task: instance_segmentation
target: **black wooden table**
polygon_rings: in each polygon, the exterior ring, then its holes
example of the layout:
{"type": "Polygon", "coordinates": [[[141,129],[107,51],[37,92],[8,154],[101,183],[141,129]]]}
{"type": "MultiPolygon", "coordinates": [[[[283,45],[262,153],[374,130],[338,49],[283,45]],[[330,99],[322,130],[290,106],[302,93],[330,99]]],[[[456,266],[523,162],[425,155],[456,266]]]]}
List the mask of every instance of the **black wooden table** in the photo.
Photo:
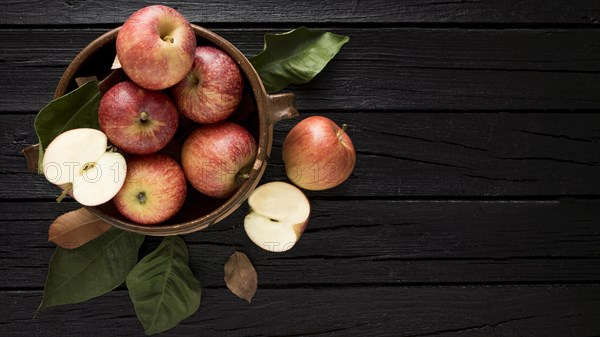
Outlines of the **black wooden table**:
{"type": "MultiPolygon", "coordinates": [[[[200,310],[164,336],[306,336],[600,336],[600,113],[600,3],[592,0],[420,1],[237,1],[166,1],[162,3],[176,8],[192,21],[226,37],[248,56],[261,51],[263,33],[284,31],[303,25],[351,36],[336,59],[311,84],[288,89],[297,94],[301,116],[324,115],[341,124],[347,123],[357,151],[357,167],[349,180],[338,188],[309,195],[314,207],[310,225],[295,249],[283,254],[266,253],[250,243],[240,226],[247,207],[212,228],[183,237],[190,247],[190,265],[204,285],[200,310]],[[259,276],[259,289],[251,305],[230,294],[223,282],[223,265],[230,253],[232,240],[252,259],[259,276]]],[[[123,22],[135,10],[145,5],[142,1],[16,0],[3,4],[0,22],[0,336],[143,336],[125,287],[85,303],[48,309],[32,319],[41,296],[53,244],[47,242],[47,227],[56,216],[79,207],[75,202],[55,203],[56,189],[42,177],[28,173],[20,149],[37,142],[33,127],[34,115],[51,99],[56,83],[73,57],[94,38],[123,22]]],[[[282,139],[297,120],[277,124],[272,158],[263,181],[286,179],[281,157],[282,139]]],[[[141,250],[148,252],[159,240],[148,239],[141,250]]]]}

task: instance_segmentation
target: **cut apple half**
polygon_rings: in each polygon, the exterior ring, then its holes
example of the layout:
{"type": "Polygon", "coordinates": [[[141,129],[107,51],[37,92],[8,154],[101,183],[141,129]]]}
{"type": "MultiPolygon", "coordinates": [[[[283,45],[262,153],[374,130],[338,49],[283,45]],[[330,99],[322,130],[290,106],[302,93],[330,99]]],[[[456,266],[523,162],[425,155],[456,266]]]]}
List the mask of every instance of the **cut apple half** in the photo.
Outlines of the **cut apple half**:
{"type": "Polygon", "coordinates": [[[94,206],[102,204],[114,197],[121,188],[124,182],[126,174],[126,163],[123,156],[109,148],[106,135],[99,130],[87,128],[80,128],[67,131],[54,138],[45,151],[43,159],[43,173],[47,180],[58,186],[70,184],[64,192],[71,194],[76,201],[86,206],[94,206]]]}
{"type": "Polygon", "coordinates": [[[310,212],[310,204],[305,195],[297,188],[290,184],[282,182],[271,182],[260,186],[253,191],[248,200],[251,210],[244,220],[244,228],[249,238],[258,246],[268,251],[275,252],[283,252],[292,248],[299,239],[307,225],[310,212]]]}

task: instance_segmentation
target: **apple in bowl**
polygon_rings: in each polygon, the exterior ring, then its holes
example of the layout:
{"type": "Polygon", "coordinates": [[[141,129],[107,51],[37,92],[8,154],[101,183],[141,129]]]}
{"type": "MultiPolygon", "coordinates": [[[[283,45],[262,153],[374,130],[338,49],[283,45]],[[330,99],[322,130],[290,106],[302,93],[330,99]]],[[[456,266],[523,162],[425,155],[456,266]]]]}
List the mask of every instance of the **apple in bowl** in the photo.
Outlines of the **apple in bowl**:
{"type": "MultiPolygon", "coordinates": [[[[105,221],[125,230],[154,235],[167,235],[191,233],[212,225],[237,210],[242,201],[246,199],[263,175],[273,139],[273,125],[279,120],[296,116],[295,97],[292,93],[273,95],[269,95],[261,84],[261,79],[249,60],[228,40],[206,28],[191,24],[194,44],[190,51],[190,67],[183,72],[180,82],[192,68],[196,41],[221,49],[232,58],[242,74],[246,104],[240,103],[235,111],[228,118],[244,126],[254,138],[252,147],[255,159],[250,159],[242,172],[233,175],[236,179],[235,186],[218,198],[198,192],[192,185],[188,186],[185,206],[171,218],[162,222],[158,225],[148,226],[131,220],[118,211],[113,202],[104,204],[91,208],[92,212],[105,221]],[[246,175],[248,169],[250,174],[246,175]]],[[[55,98],[62,96],[75,87],[75,78],[95,74],[102,78],[114,60],[115,45],[118,35],[123,30],[121,41],[127,45],[127,39],[123,38],[126,30],[121,26],[102,35],[85,47],[71,63],[61,78],[55,91],[55,98]]],[[[187,136],[197,125],[180,114],[176,135],[158,153],[167,153],[181,164],[181,148],[187,136]]],[[[143,81],[130,73],[123,52],[118,55],[125,74],[121,71],[111,73],[109,78],[102,81],[101,92],[106,92],[107,88],[127,75],[139,87],[144,88],[143,81]]],[[[159,29],[155,26],[152,33],[141,33],[135,39],[156,34],[156,45],[147,47],[142,44],[136,48],[130,48],[130,52],[153,54],[161,44],[171,43],[168,34],[162,37],[170,41],[161,40],[159,29]]],[[[152,76],[162,77],[160,70],[147,72],[152,76]]],[[[150,25],[140,22],[141,27],[146,28],[150,25]]],[[[168,87],[162,91],[173,94],[168,87]]],[[[143,117],[138,113],[137,117],[138,123],[143,117]]],[[[177,44],[177,38],[172,43],[177,44]]],[[[134,156],[125,156],[129,159],[134,156]]]]}
{"type": "Polygon", "coordinates": [[[239,125],[228,121],[224,121],[214,124],[201,125],[190,134],[183,145],[181,155],[182,166],[186,176],[193,187],[204,195],[216,198],[227,198],[234,194],[241,184],[247,179],[257,153],[257,145],[252,135],[246,129],[239,125]]]}
{"type": "Polygon", "coordinates": [[[205,124],[218,122],[224,120],[234,112],[242,99],[244,84],[240,69],[232,58],[222,50],[211,46],[200,46],[196,48],[193,66],[185,78],[171,89],[172,94],[179,111],[188,118],[196,122],[205,124]]]}
{"type": "Polygon", "coordinates": [[[161,154],[153,154],[146,156],[136,156],[128,160],[127,167],[127,174],[123,186],[113,199],[116,208],[125,217],[137,223],[148,225],[153,225],[164,221],[175,215],[181,208],[185,201],[187,190],[187,184],[185,176],[181,168],[177,162],[168,156],[161,154]]]}
{"type": "Polygon", "coordinates": [[[161,90],[172,86],[184,78],[192,66],[196,44],[196,36],[190,24],[181,13],[172,8],[161,5],[153,5],[142,8],[131,15],[125,22],[118,33],[116,41],[116,50],[118,59],[121,66],[130,79],[140,86],[150,90],[161,90]]]}
{"type": "Polygon", "coordinates": [[[78,202],[86,206],[95,206],[105,203],[115,196],[124,184],[127,168],[127,164],[124,157],[109,147],[106,135],[101,131],[89,128],[76,128],[62,133],[51,142],[45,150],[42,163],[44,175],[48,181],[59,186],[64,189],[63,196],[69,194],[78,202]]]}
{"type": "Polygon", "coordinates": [[[163,148],[174,137],[178,124],[178,114],[175,106],[168,95],[160,91],[152,91],[141,88],[129,80],[115,85],[104,94],[100,102],[98,112],[98,118],[101,129],[105,132],[109,140],[120,149],[131,154],[151,154],[163,148]]]}

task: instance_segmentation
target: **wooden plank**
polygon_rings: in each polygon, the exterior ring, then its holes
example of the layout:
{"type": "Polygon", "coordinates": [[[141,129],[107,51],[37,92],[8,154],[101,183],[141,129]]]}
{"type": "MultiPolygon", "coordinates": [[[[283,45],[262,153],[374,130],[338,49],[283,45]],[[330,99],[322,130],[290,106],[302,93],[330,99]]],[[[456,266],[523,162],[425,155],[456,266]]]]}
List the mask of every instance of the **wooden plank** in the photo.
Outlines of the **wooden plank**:
{"type": "MultiPolygon", "coordinates": [[[[375,196],[379,197],[450,196],[519,196],[600,194],[600,132],[597,127],[600,123],[600,114],[572,113],[519,114],[515,113],[474,114],[457,113],[319,112],[340,124],[347,123],[357,152],[357,164],[352,176],[344,184],[327,191],[309,192],[309,196],[375,196]]],[[[0,140],[3,145],[0,151],[0,157],[3,163],[0,169],[0,199],[56,198],[57,190],[41,176],[27,173],[26,163],[20,152],[24,147],[37,142],[33,127],[34,115],[2,115],[0,119],[0,140]]],[[[299,120],[295,119],[278,123],[275,128],[274,144],[270,162],[262,181],[287,179],[281,156],[281,145],[287,133],[299,120]]]]}
{"type": "MultiPolygon", "coordinates": [[[[232,252],[233,239],[238,248],[248,254],[256,267],[261,285],[285,286],[295,285],[390,284],[454,284],[531,282],[600,282],[600,230],[597,225],[600,221],[600,201],[520,202],[347,200],[343,201],[313,200],[311,220],[299,243],[287,253],[275,254],[263,251],[249,241],[242,228],[243,218],[248,210],[246,205],[214,227],[184,237],[190,249],[190,266],[200,275],[204,286],[223,286],[223,265],[232,252]]],[[[44,284],[47,265],[54,247],[47,241],[47,229],[52,220],[62,213],[80,207],[75,203],[22,203],[0,203],[0,245],[2,252],[0,259],[3,276],[0,280],[0,288],[40,288],[44,284]]],[[[148,237],[143,249],[144,254],[152,250],[161,239],[148,237]]]]}
{"type": "MultiPolygon", "coordinates": [[[[600,287],[596,285],[540,286],[422,287],[344,287],[289,289],[259,289],[251,305],[233,296],[225,289],[204,289],[199,311],[162,336],[187,336],[191,334],[213,336],[263,335],[292,336],[305,335],[342,336],[539,336],[594,336],[600,334],[600,323],[597,318],[600,314],[600,287]]],[[[36,319],[31,319],[41,299],[41,291],[0,291],[0,312],[5,318],[0,326],[0,334],[7,336],[69,336],[73,335],[116,336],[143,336],[143,330],[136,317],[126,291],[119,290],[81,304],[51,308],[38,314],[36,319]]]]}
{"type": "MultiPolygon", "coordinates": [[[[590,24],[597,23],[600,9],[597,3],[591,0],[581,1],[557,0],[550,1],[538,0],[512,0],[508,1],[490,0],[484,2],[470,1],[449,1],[437,0],[424,2],[416,0],[400,1],[385,0],[373,1],[355,1],[351,3],[339,0],[331,1],[312,0],[299,2],[259,1],[230,2],[221,0],[204,1],[200,4],[196,3],[171,0],[165,0],[160,3],[176,8],[192,22],[229,23],[277,23],[293,21],[311,23],[333,22],[340,23],[464,23],[565,23],[590,24]]],[[[122,23],[132,12],[148,4],[141,1],[129,1],[125,3],[114,0],[106,1],[38,1],[19,0],[10,2],[4,9],[0,24],[18,25],[23,24],[45,25],[68,24],[109,24],[122,23]]]]}
{"type": "MultiPolygon", "coordinates": [[[[565,30],[561,29],[466,29],[438,28],[434,29],[394,28],[369,29],[363,28],[324,28],[350,36],[350,41],[320,75],[309,84],[290,89],[298,94],[298,107],[302,110],[398,110],[403,109],[451,110],[596,109],[600,101],[600,62],[596,59],[600,52],[600,30],[592,29],[565,30]]],[[[0,66],[0,112],[34,112],[47,104],[62,73],[78,51],[108,29],[1,29],[0,34],[3,43],[0,66]],[[35,45],[35,52],[31,52],[31,45],[35,45]]],[[[268,32],[282,32],[288,28],[268,29],[239,29],[221,28],[216,30],[248,55],[256,54],[263,46],[263,33],[268,32]]],[[[104,67],[108,69],[112,61],[110,57],[104,67]]]]}

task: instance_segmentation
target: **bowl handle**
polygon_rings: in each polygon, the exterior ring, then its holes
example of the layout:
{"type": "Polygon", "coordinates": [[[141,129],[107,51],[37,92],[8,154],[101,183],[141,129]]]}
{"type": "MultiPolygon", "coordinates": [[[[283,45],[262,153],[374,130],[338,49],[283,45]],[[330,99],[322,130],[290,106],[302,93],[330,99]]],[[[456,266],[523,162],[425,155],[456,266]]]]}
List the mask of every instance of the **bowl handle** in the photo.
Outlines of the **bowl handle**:
{"type": "Polygon", "coordinates": [[[274,124],[280,120],[295,117],[300,114],[296,108],[296,96],[292,93],[282,93],[269,95],[268,96],[270,115],[270,123],[274,124]]]}

